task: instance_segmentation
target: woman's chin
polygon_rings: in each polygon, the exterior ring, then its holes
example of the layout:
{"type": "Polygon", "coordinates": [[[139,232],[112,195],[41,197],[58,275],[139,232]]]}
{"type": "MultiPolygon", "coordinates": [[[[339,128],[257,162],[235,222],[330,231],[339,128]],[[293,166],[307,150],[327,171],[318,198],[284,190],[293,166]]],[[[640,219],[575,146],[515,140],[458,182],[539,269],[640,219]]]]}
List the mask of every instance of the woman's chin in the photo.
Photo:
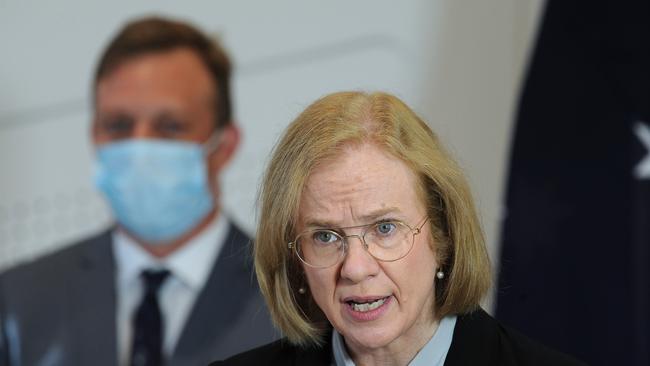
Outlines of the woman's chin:
{"type": "Polygon", "coordinates": [[[389,297],[382,305],[372,309],[360,309],[347,303],[342,310],[343,322],[342,326],[336,327],[346,340],[346,344],[354,349],[376,349],[384,347],[388,345],[397,338],[399,325],[396,324],[399,318],[390,314],[395,301],[393,297],[389,297]]]}
{"type": "Polygon", "coordinates": [[[354,329],[346,336],[344,336],[347,347],[351,354],[354,354],[358,352],[366,352],[387,347],[397,338],[390,329],[383,328],[378,328],[376,329],[354,329]]]}

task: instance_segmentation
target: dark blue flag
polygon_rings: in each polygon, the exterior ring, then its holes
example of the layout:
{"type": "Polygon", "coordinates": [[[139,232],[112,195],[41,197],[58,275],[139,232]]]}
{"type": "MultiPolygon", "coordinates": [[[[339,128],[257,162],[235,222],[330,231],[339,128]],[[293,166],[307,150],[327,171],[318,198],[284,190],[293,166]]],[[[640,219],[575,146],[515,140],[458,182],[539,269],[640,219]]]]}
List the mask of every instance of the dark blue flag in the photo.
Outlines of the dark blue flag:
{"type": "Polygon", "coordinates": [[[522,92],[514,135],[507,192],[496,314],[499,319],[533,338],[594,365],[650,365],[650,38],[650,1],[589,1],[549,0],[545,12],[522,92]]]}

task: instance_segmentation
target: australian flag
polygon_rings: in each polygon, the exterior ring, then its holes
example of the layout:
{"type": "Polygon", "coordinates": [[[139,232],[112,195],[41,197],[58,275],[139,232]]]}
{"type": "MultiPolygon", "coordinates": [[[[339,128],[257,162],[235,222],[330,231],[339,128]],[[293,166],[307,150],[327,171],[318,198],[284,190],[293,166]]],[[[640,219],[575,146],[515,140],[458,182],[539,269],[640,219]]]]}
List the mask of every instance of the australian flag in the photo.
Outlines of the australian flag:
{"type": "Polygon", "coordinates": [[[650,21],[650,1],[590,1],[548,0],[521,95],[513,141],[502,235],[502,246],[496,314],[501,321],[546,344],[583,360],[591,365],[650,365],[650,21]]]}

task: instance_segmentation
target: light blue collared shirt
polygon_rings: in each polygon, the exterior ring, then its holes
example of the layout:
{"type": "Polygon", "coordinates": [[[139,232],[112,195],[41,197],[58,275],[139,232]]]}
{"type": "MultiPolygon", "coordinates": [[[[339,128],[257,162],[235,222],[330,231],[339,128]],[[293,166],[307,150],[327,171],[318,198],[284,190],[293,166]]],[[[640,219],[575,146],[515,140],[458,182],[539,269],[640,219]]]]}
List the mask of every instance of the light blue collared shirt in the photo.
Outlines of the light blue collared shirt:
{"type": "MultiPolygon", "coordinates": [[[[418,353],[415,357],[408,365],[411,366],[443,366],[448,352],[452,342],[453,334],[457,318],[456,314],[442,318],[436,331],[432,337],[418,353]]],[[[349,355],[345,347],[344,340],[340,333],[334,330],[332,334],[332,348],[334,359],[333,366],[355,366],[354,362],[349,355]]]]}

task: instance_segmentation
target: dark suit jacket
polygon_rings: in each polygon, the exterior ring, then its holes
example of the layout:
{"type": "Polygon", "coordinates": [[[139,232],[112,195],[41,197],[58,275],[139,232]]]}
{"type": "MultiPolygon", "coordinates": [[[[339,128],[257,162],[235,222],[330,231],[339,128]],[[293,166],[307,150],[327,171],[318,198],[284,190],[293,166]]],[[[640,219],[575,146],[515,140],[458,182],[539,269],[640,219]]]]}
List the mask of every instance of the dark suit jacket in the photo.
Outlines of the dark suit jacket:
{"type": "MultiPolygon", "coordinates": [[[[444,364],[446,366],[508,366],[521,365],[578,366],[583,364],[567,356],[547,348],[531,340],[517,332],[501,325],[494,319],[481,309],[472,313],[459,316],[454,331],[452,342],[444,364]]],[[[279,365],[312,366],[332,366],[332,347],[330,333],[323,348],[314,348],[304,349],[289,344],[285,339],[279,340],[264,346],[232,357],[224,361],[213,363],[209,366],[279,365]]]]}
{"type": "MultiPolygon", "coordinates": [[[[0,275],[0,366],[45,366],[50,365],[83,366],[117,365],[115,305],[115,270],[110,231],[89,239],[36,261],[10,270],[0,275]]],[[[277,338],[253,275],[249,254],[249,238],[232,224],[226,241],[203,290],[199,294],[168,365],[203,366],[212,360],[226,357],[277,338]]]]}

